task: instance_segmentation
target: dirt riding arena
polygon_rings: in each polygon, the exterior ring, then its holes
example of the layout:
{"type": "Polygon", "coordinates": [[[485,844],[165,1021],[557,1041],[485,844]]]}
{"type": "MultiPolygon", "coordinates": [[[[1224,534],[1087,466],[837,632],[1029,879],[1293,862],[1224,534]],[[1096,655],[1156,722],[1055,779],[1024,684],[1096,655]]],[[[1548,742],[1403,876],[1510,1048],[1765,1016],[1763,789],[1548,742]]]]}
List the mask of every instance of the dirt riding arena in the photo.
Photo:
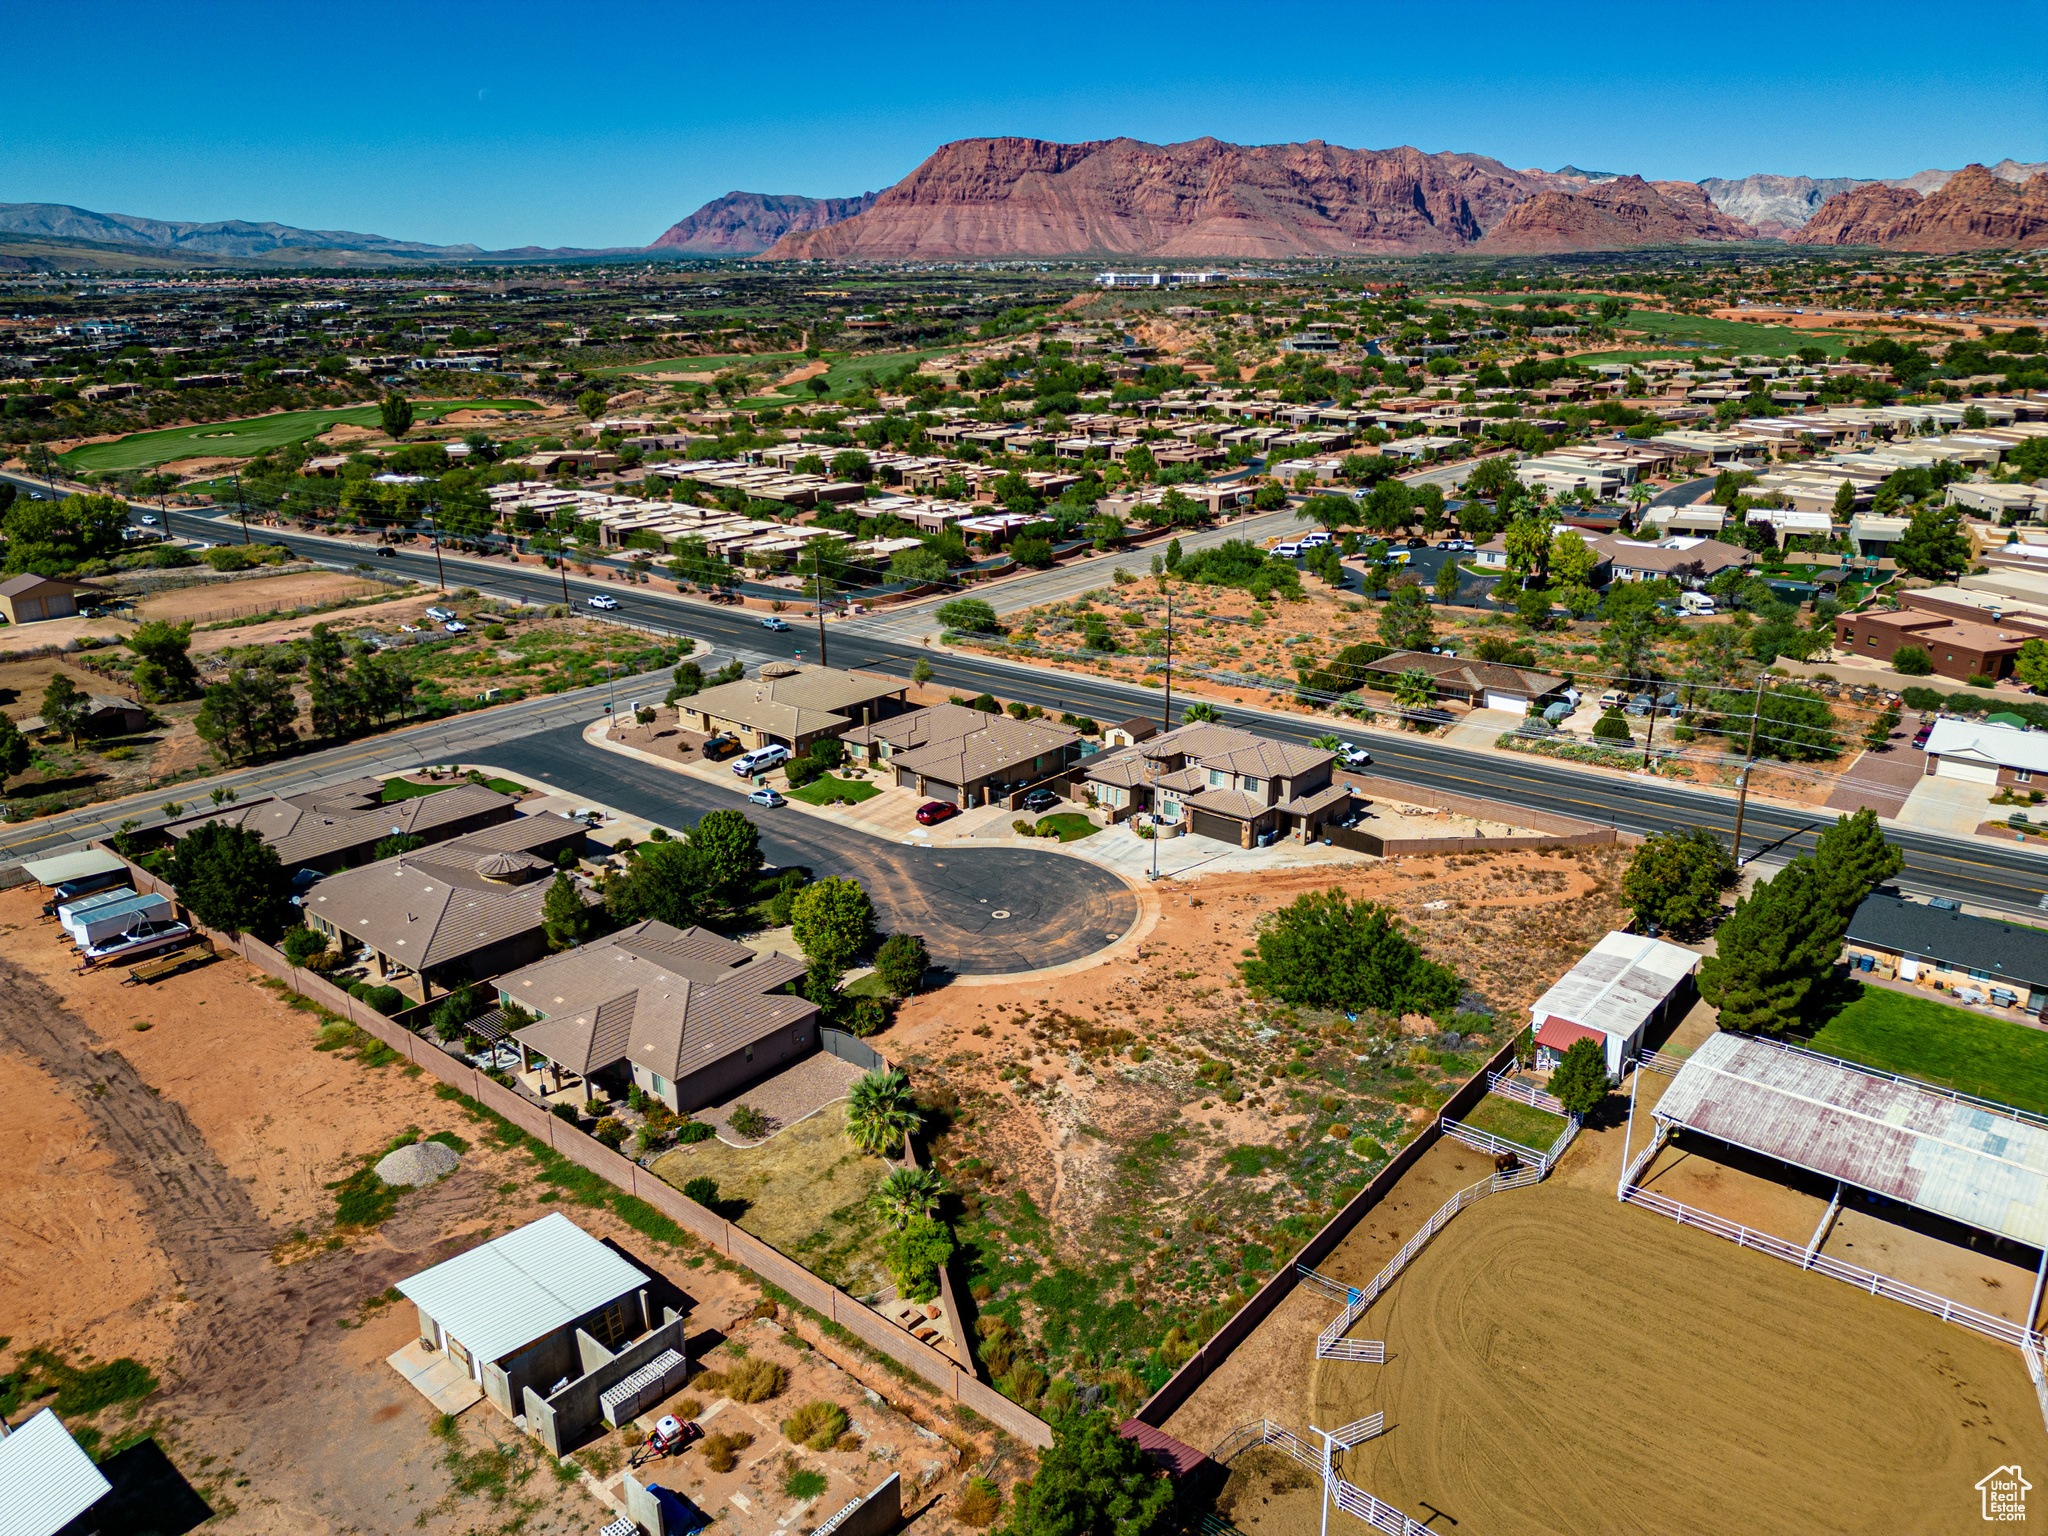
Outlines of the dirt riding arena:
{"type": "Polygon", "coordinates": [[[1343,1475],[1422,1521],[1441,1510],[1464,1536],[1662,1532],[1960,1531],[1981,1526],[1974,1482],[2000,1464],[2043,1458],[2042,1412],[2017,1353],[1958,1327],[1622,1205],[1598,1189],[1554,1181],[1485,1199],[1453,1220],[1352,1332],[1387,1341],[1386,1366],[1320,1361],[1314,1375],[1314,1423],[1330,1426],[1385,1410],[1389,1430],[1343,1457],[1343,1475]]]}

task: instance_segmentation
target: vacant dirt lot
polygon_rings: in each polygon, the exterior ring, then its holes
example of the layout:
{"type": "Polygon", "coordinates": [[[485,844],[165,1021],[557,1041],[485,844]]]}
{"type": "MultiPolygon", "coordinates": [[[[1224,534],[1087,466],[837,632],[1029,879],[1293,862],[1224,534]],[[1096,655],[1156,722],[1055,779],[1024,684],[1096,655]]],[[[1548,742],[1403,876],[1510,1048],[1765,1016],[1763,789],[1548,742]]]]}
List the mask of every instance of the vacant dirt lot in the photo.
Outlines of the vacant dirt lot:
{"type": "Polygon", "coordinates": [[[255,612],[339,601],[389,589],[382,584],[337,572],[316,571],[250,580],[201,585],[153,595],[138,602],[136,612],[141,619],[180,621],[202,615],[227,616],[228,609],[255,612]]]}

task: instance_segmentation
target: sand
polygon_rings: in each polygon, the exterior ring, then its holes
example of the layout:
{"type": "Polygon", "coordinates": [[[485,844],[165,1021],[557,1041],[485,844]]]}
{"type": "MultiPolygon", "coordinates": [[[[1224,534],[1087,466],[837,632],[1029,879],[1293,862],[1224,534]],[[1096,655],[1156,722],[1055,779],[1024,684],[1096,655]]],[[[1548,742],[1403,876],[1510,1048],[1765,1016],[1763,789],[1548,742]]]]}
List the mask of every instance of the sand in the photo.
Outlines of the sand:
{"type": "Polygon", "coordinates": [[[146,620],[200,621],[344,600],[390,589],[381,583],[332,571],[311,571],[279,576],[206,584],[155,594],[137,603],[136,614],[146,620]]]}

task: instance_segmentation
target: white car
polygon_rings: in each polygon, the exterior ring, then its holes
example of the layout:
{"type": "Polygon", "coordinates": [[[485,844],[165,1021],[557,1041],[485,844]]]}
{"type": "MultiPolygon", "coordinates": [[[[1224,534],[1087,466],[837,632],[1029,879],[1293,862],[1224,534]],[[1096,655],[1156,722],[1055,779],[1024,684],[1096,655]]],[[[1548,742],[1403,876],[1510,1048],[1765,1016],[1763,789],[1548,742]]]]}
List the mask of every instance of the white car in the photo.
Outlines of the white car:
{"type": "Polygon", "coordinates": [[[772,789],[764,787],[751,792],[746,798],[752,803],[771,808],[782,806],[787,803],[784,797],[772,789]]]}
{"type": "Polygon", "coordinates": [[[615,598],[604,595],[595,595],[586,599],[587,606],[593,610],[606,611],[619,609],[619,603],[615,598]]]}
{"type": "Polygon", "coordinates": [[[468,632],[468,626],[457,619],[451,619],[444,622],[442,627],[445,632],[452,634],[459,634],[468,632]]]}
{"type": "Polygon", "coordinates": [[[763,618],[760,622],[762,628],[775,632],[787,632],[790,628],[789,624],[780,618],[771,615],[763,618]]]}
{"type": "Polygon", "coordinates": [[[787,747],[777,744],[771,744],[746,753],[733,763],[732,770],[737,776],[746,777],[775,767],[789,760],[792,755],[787,747]]]}
{"type": "Polygon", "coordinates": [[[145,514],[139,520],[142,526],[153,527],[158,525],[158,519],[155,515],[145,514]]]}
{"type": "Polygon", "coordinates": [[[1373,760],[1369,752],[1353,744],[1345,744],[1339,751],[1338,755],[1341,762],[1347,767],[1357,768],[1369,766],[1373,760]]]}
{"type": "Polygon", "coordinates": [[[411,634],[422,633],[422,626],[415,625],[408,623],[401,623],[400,628],[401,632],[411,634]]]}

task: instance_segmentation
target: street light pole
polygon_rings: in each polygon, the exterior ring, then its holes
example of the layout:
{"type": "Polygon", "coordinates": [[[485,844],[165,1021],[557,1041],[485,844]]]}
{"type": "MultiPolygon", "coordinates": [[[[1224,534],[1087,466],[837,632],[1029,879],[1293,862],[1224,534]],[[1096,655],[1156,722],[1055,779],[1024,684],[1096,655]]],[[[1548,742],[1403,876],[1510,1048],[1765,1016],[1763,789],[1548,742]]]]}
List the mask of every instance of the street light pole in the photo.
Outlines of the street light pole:
{"type": "Polygon", "coordinates": [[[1166,623],[1164,691],[1161,732],[1171,729],[1171,694],[1173,626],[1173,607],[1170,594],[1166,600],[1166,623]]]}

